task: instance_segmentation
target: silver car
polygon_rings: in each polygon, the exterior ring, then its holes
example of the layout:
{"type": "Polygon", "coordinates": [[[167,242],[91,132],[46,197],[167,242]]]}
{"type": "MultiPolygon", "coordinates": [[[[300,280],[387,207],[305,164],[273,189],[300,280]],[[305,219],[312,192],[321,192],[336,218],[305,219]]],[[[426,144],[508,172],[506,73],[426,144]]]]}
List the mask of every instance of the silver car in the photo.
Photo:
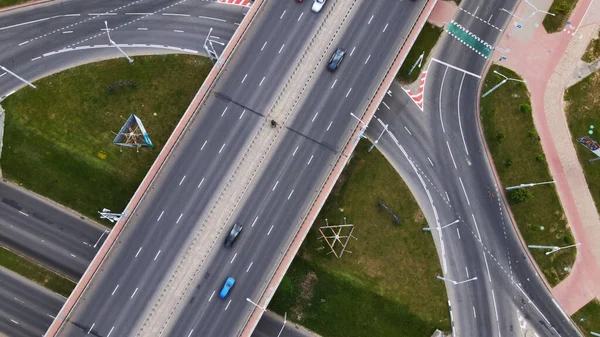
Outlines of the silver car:
{"type": "Polygon", "coordinates": [[[314,12],[320,12],[324,5],[326,0],[315,0],[312,6],[312,9],[310,9],[314,12]]]}

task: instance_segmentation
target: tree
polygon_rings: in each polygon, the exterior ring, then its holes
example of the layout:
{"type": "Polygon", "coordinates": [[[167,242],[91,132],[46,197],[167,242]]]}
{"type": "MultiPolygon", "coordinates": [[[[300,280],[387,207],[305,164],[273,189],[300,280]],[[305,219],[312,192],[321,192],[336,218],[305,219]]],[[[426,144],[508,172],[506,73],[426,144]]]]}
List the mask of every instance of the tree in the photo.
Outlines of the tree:
{"type": "Polygon", "coordinates": [[[533,196],[527,189],[523,188],[518,188],[520,189],[511,190],[508,195],[509,201],[513,204],[517,204],[525,202],[532,198],[533,198],[533,196]]]}

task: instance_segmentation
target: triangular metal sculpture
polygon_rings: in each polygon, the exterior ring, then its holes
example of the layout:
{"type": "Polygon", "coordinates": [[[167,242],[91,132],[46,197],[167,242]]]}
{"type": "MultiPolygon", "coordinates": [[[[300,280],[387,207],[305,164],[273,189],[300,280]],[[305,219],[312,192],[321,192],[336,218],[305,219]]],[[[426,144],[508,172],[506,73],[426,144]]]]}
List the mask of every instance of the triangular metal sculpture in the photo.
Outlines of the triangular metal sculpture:
{"type": "Polygon", "coordinates": [[[326,222],[327,226],[323,226],[319,228],[322,237],[326,242],[330,248],[332,253],[338,258],[341,258],[344,252],[353,253],[346,248],[351,237],[352,238],[357,239],[352,235],[354,228],[354,224],[346,224],[346,217],[344,217],[344,225],[337,225],[329,226],[326,218],[326,222]],[[325,232],[329,232],[327,233],[331,235],[326,235],[325,232]]]}
{"type": "Polygon", "coordinates": [[[130,147],[134,147],[138,149],[138,152],[140,147],[154,147],[145,128],[144,127],[142,122],[136,115],[132,114],[127,120],[115,138],[114,137],[113,143],[119,146],[130,147]]]}

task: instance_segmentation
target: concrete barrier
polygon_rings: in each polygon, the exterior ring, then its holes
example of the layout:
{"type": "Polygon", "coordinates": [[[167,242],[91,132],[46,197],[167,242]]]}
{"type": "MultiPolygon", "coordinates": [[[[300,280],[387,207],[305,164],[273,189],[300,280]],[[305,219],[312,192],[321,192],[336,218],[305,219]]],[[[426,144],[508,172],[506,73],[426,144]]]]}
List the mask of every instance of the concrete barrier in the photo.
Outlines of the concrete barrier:
{"type": "Polygon", "coordinates": [[[69,316],[105,260],[125,228],[128,220],[143,199],[168,159],[172,151],[178,143],[195,114],[197,109],[204,101],[232,57],[233,53],[263,4],[267,0],[255,0],[252,6],[223,52],[220,58],[207,77],[192,101],[150,169],[128,204],[121,217],[88,267],[73,291],[57,315],[44,336],[49,337],[57,336],[64,323],[68,320],[69,316]]]}
{"type": "MultiPolygon", "coordinates": [[[[355,140],[362,134],[361,122],[355,129],[331,171],[328,178],[322,186],[319,194],[313,203],[304,221],[296,233],[286,252],[280,260],[277,267],[257,303],[267,306],[270,299],[270,295],[274,294],[300,247],[323,205],[341,174],[357,144],[355,140]]],[[[370,122],[396,75],[438,0],[428,0],[422,9],[399,52],[393,61],[379,87],[369,104],[361,121],[366,125],[370,122]]],[[[239,336],[250,337],[262,315],[263,311],[253,306],[252,312],[239,336]]]]}

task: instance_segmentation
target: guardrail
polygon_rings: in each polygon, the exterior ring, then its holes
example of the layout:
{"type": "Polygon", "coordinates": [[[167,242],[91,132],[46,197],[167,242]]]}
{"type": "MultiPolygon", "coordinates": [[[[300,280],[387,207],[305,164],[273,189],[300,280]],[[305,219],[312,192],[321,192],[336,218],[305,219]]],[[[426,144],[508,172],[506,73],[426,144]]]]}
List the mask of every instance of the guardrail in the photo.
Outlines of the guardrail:
{"type": "Polygon", "coordinates": [[[49,337],[57,336],[69,316],[114,246],[120,235],[125,229],[131,214],[133,214],[140,204],[162,170],[172,152],[185,134],[184,132],[192,122],[199,106],[204,103],[209,93],[222,74],[221,73],[229,62],[247,30],[266,0],[255,0],[253,5],[242,21],[217,62],[210,72],[166,143],[125,209],[121,218],[117,223],[88,267],[73,291],[57,315],[44,336],[49,337]]]}
{"type": "MultiPolygon", "coordinates": [[[[309,211],[302,224],[296,232],[285,253],[278,261],[278,265],[271,275],[270,281],[263,289],[259,301],[264,308],[268,305],[270,298],[267,294],[273,294],[279,285],[306,236],[333,187],[341,174],[357,144],[354,140],[359,137],[362,131],[359,123],[346,143],[335,164],[329,173],[328,179],[324,182],[317,197],[309,208],[309,211]]],[[[366,125],[370,122],[401,66],[438,0],[427,0],[413,24],[399,52],[388,67],[386,74],[380,83],[377,92],[372,98],[362,118],[362,122],[366,125]]],[[[237,336],[250,337],[262,315],[262,310],[252,306],[252,313],[245,323],[243,329],[237,336]]]]}

